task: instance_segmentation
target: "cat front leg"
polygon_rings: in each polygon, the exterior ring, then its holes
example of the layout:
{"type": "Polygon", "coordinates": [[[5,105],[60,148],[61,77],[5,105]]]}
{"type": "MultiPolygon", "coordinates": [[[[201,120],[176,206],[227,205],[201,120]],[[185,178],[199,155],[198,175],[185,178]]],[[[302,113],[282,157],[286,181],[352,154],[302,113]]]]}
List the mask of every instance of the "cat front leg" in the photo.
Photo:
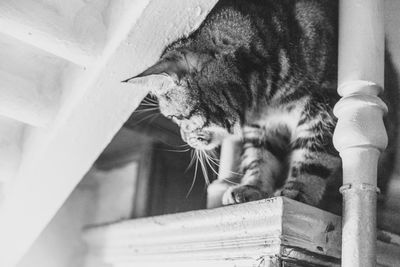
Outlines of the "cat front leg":
{"type": "Polygon", "coordinates": [[[239,185],[233,186],[226,191],[223,196],[222,202],[224,205],[242,203],[261,199],[273,196],[276,178],[279,174],[281,172],[282,166],[281,162],[274,153],[266,149],[265,148],[266,141],[265,139],[266,135],[265,130],[257,127],[245,127],[243,133],[243,153],[241,159],[240,169],[243,174],[239,185]]]}
{"type": "Polygon", "coordinates": [[[320,206],[326,192],[325,191],[328,185],[340,177],[341,161],[336,151],[333,147],[332,140],[332,135],[334,122],[329,123],[328,116],[319,116],[316,118],[302,121],[296,132],[295,137],[291,145],[292,151],[289,158],[290,164],[287,179],[282,189],[277,191],[274,195],[281,195],[315,206],[320,206]]]}
{"type": "Polygon", "coordinates": [[[313,206],[319,206],[322,199],[325,193],[327,186],[331,181],[332,177],[337,171],[337,166],[341,163],[338,158],[323,152],[308,151],[307,149],[293,151],[288,177],[281,191],[278,191],[277,195],[285,196],[313,206]]]}

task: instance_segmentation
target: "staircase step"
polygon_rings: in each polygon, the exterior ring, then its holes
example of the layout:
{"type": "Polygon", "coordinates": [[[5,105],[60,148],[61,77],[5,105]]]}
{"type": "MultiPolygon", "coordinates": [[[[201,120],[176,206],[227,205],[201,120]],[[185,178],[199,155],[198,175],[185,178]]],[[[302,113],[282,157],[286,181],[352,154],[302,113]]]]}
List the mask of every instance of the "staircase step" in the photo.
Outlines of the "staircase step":
{"type": "Polygon", "coordinates": [[[41,0],[39,1],[33,0],[0,1],[0,32],[11,36],[22,41],[79,65],[89,65],[93,63],[101,53],[104,47],[107,35],[106,24],[107,22],[102,13],[107,6],[109,1],[57,1],[41,0]]]}
{"type": "Polygon", "coordinates": [[[35,126],[44,126],[48,124],[57,113],[61,91],[60,85],[61,81],[62,71],[67,63],[63,60],[5,35],[0,34],[0,58],[2,59],[0,63],[0,115],[4,116],[35,126]]]}
{"type": "MultiPolygon", "coordinates": [[[[217,0],[170,0],[172,1],[156,0],[147,1],[139,0],[115,0],[107,12],[111,29],[115,30],[104,48],[104,53],[100,61],[86,69],[73,63],[65,66],[61,75],[62,85],[58,84],[62,89],[56,118],[47,128],[29,127],[24,131],[23,156],[17,176],[8,188],[3,207],[0,213],[0,251],[11,251],[0,258],[0,266],[12,266],[16,264],[52,218],[70,193],[113,137],[147,93],[149,88],[139,85],[121,83],[121,81],[142,71],[157,60],[168,43],[191,32],[201,23],[217,0]],[[90,79],[75,80],[81,74],[90,79]],[[29,227],[25,226],[29,221],[29,227]]],[[[9,6],[13,3],[35,5],[34,0],[14,1],[6,1],[9,6]]],[[[53,1],[62,4],[75,6],[69,1],[53,1]]],[[[99,0],[87,3],[104,2],[99,0]]],[[[0,12],[2,7],[5,3],[0,3],[0,12]]],[[[45,0],[38,0],[39,4],[45,0]]],[[[70,10],[70,14],[76,15],[70,10]]]]}
{"type": "MultiPolygon", "coordinates": [[[[227,267],[248,266],[340,266],[341,250],[341,217],[284,197],[279,197],[225,207],[130,220],[94,227],[85,231],[85,238],[88,244],[91,260],[115,267],[132,266],[143,266],[154,267],[162,265],[166,262],[174,266],[223,266],[227,267]]],[[[380,232],[378,238],[378,251],[377,266],[400,266],[400,245],[398,236],[385,232],[380,232]]]]}

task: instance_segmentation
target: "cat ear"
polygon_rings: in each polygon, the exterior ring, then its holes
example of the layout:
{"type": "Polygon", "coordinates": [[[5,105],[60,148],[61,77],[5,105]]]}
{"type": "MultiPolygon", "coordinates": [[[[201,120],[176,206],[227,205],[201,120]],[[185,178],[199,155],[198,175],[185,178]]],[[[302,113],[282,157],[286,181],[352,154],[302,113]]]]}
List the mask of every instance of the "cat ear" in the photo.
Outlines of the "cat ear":
{"type": "Polygon", "coordinates": [[[184,70],[182,68],[178,63],[173,61],[167,60],[160,60],[159,62],[145,70],[145,71],[136,76],[130,78],[123,81],[121,82],[128,82],[132,83],[135,79],[152,75],[162,75],[169,76],[175,80],[175,79],[179,79],[180,76],[184,70]]]}
{"type": "Polygon", "coordinates": [[[121,82],[132,82],[136,78],[144,77],[152,75],[165,75],[171,77],[177,84],[181,78],[188,73],[195,71],[201,70],[201,61],[198,56],[194,53],[190,52],[186,52],[183,54],[172,54],[162,59],[152,66],[140,74],[136,76],[123,81],[121,82]]]}

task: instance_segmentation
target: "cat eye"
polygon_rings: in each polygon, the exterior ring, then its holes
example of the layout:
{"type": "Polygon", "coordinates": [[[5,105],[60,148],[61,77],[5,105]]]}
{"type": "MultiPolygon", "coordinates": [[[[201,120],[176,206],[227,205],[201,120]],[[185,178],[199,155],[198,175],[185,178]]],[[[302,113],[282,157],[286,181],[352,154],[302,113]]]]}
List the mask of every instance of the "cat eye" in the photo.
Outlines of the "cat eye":
{"type": "Polygon", "coordinates": [[[168,115],[167,118],[172,120],[176,119],[174,120],[178,119],[178,117],[174,115],[168,115]]]}
{"type": "Polygon", "coordinates": [[[171,120],[175,123],[179,125],[180,125],[180,121],[182,118],[182,116],[168,115],[170,116],[166,116],[167,118],[171,120]]]}
{"type": "Polygon", "coordinates": [[[168,119],[175,120],[183,120],[184,118],[184,116],[182,115],[168,115],[166,116],[168,119]]]}

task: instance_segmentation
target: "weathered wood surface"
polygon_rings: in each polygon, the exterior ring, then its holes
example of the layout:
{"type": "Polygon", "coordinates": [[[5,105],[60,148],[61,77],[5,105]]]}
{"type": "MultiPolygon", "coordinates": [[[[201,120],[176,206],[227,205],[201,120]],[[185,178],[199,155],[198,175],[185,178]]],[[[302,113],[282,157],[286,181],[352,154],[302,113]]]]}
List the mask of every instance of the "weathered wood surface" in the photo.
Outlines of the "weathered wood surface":
{"type": "MultiPolygon", "coordinates": [[[[85,238],[89,245],[90,257],[118,267],[127,266],[158,266],[164,262],[178,266],[321,266],[340,266],[341,246],[341,217],[332,214],[283,197],[270,199],[213,209],[195,211],[120,222],[104,226],[94,227],[85,231],[85,238]]],[[[400,246],[399,237],[386,233],[381,233],[380,237],[384,241],[378,241],[378,266],[400,266],[400,246]]]]}

